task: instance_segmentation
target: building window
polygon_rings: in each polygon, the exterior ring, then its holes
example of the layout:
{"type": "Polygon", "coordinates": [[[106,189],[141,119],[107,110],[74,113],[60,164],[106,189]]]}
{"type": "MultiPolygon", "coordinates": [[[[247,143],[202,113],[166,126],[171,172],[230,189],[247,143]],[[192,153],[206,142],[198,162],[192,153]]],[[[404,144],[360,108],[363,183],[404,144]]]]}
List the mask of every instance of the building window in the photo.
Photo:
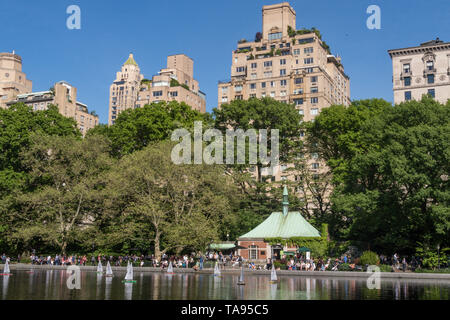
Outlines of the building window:
{"type": "Polygon", "coordinates": [[[174,92],[170,92],[170,96],[173,97],[177,97],[178,96],[178,92],[176,91],[172,91],[174,92]]]}
{"type": "Polygon", "coordinates": [[[407,64],[403,64],[403,72],[406,73],[410,73],[410,65],[408,62],[407,64]]]}
{"type": "Polygon", "coordinates": [[[276,87],[276,85],[275,81],[271,81],[270,84],[270,85],[272,88],[276,87]]]}
{"type": "Polygon", "coordinates": [[[264,67],[271,67],[272,65],[272,61],[265,61],[264,63],[264,67]]]}
{"type": "Polygon", "coordinates": [[[314,93],[318,93],[318,87],[311,87],[311,91],[309,92],[314,93]]]}
{"type": "Polygon", "coordinates": [[[264,72],[264,77],[268,78],[272,77],[272,71],[268,71],[264,72]]]}
{"type": "Polygon", "coordinates": [[[427,61],[426,66],[427,66],[427,70],[432,71],[434,70],[434,62],[432,61],[427,61]]]}
{"type": "Polygon", "coordinates": [[[163,95],[163,91],[154,91],[153,93],[153,97],[159,97],[163,95]]]}
{"type": "Polygon", "coordinates": [[[318,108],[313,108],[310,110],[310,114],[313,115],[318,115],[319,111],[318,113],[318,108]]]}
{"type": "Polygon", "coordinates": [[[311,103],[314,104],[318,103],[318,97],[312,97],[311,99],[311,103]]]}
{"type": "Polygon", "coordinates": [[[405,101],[407,101],[411,100],[411,91],[405,91],[405,101]]]}
{"type": "Polygon", "coordinates": [[[428,89],[428,95],[429,95],[434,98],[435,98],[435,89],[428,89]]]}
{"type": "Polygon", "coordinates": [[[245,71],[245,67],[237,67],[236,70],[237,73],[244,72],[245,71]]]}
{"type": "Polygon", "coordinates": [[[251,68],[253,69],[257,68],[257,63],[251,63],[251,68]]]}
{"type": "Polygon", "coordinates": [[[280,76],[282,76],[286,75],[286,69],[281,69],[280,72],[280,76]]]}
{"type": "Polygon", "coordinates": [[[228,87],[222,87],[222,95],[227,95],[228,93],[228,87]]]}
{"type": "Polygon", "coordinates": [[[311,168],[315,170],[315,169],[319,169],[319,163],[312,163],[311,168]]]}
{"type": "Polygon", "coordinates": [[[430,84],[434,84],[434,74],[431,74],[427,75],[427,83],[430,84]]]}
{"type": "Polygon", "coordinates": [[[300,99],[294,99],[294,104],[297,105],[302,105],[304,101],[303,98],[298,98],[300,99]]]}
{"type": "Polygon", "coordinates": [[[300,49],[294,49],[293,52],[294,55],[300,55],[300,49]]]}
{"type": "Polygon", "coordinates": [[[304,64],[312,64],[313,62],[313,58],[305,58],[304,60],[304,64]]]}
{"type": "Polygon", "coordinates": [[[234,87],[235,92],[241,92],[243,87],[241,86],[243,85],[238,85],[234,87]]]}
{"type": "Polygon", "coordinates": [[[280,65],[286,65],[286,59],[280,59],[280,65]]]}
{"type": "Polygon", "coordinates": [[[285,97],[287,93],[286,90],[282,90],[280,93],[280,96],[284,97],[284,95],[285,97]]]}
{"type": "Polygon", "coordinates": [[[303,78],[295,78],[295,84],[302,84],[303,82],[303,78]]]}
{"type": "Polygon", "coordinates": [[[286,86],[287,84],[287,80],[281,80],[280,83],[282,87],[286,86]]]}
{"type": "Polygon", "coordinates": [[[306,47],[308,48],[304,48],[304,53],[306,54],[313,53],[313,47],[306,47]]]}
{"type": "Polygon", "coordinates": [[[312,75],[311,80],[312,83],[317,82],[318,78],[317,76],[313,76],[312,75]]]}
{"type": "Polygon", "coordinates": [[[228,98],[226,97],[222,97],[222,101],[221,99],[222,103],[224,103],[228,102],[228,98]]]}
{"type": "Polygon", "coordinates": [[[258,258],[258,247],[255,245],[250,245],[248,250],[249,250],[249,259],[252,260],[257,260],[258,258]]]}
{"type": "Polygon", "coordinates": [[[262,82],[261,84],[261,88],[266,88],[266,82],[262,82]]]}
{"type": "Polygon", "coordinates": [[[242,100],[243,98],[243,96],[241,95],[236,95],[235,98],[235,100],[242,100]]]}
{"type": "MultiPolygon", "coordinates": [[[[313,73],[314,72],[314,68],[305,68],[306,73],[313,73]]],[[[310,59],[312,59],[311,57],[310,59]]]]}
{"type": "Polygon", "coordinates": [[[274,98],[275,96],[275,92],[270,92],[270,97],[274,98]]]}
{"type": "MultiPolygon", "coordinates": [[[[299,113],[300,115],[304,115],[304,110],[303,109],[299,109],[299,113]]],[[[301,133],[302,133],[302,132],[301,131],[301,133]]],[[[301,136],[302,136],[302,135],[301,134],[301,136]]]]}
{"type": "Polygon", "coordinates": [[[250,85],[250,89],[254,90],[255,88],[256,90],[256,84],[255,83],[251,83],[250,85]]]}
{"type": "Polygon", "coordinates": [[[404,86],[410,86],[411,84],[411,77],[405,77],[404,80],[404,86]]]}
{"type": "Polygon", "coordinates": [[[251,79],[256,79],[257,77],[257,73],[251,73],[251,79]]]}
{"type": "Polygon", "coordinates": [[[282,32],[277,32],[279,33],[272,33],[268,35],[268,39],[270,40],[274,40],[281,39],[282,37],[282,32]]]}

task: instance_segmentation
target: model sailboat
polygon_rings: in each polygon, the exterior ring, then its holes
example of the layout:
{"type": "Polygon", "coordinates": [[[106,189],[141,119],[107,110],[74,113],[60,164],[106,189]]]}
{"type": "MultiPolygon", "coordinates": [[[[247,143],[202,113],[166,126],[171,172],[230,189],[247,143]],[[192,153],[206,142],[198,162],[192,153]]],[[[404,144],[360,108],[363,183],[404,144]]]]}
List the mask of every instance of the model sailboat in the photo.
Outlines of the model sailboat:
{"type": "Polygon", "coordinates": [[[128,283],[134,283],[137,281],[133,280],[133,268],[131,263],[129,262],[128,261],[127,268],[127,272],[125,278],[123,282],[128,283]]]}
{"type": "Polygon", "coordinates": [[[109,261],[107,262],[106,271],[106,276],[108,277],[112,277],[113,275],[112,269],[109,261]]]}
{"type": "Polygon", "coordinates": [[[242,265],[241,269],[241,273],[239,279],[237,283],[239,285],[245,285],[244,274],[244,269],[242,268],[244,268],[242,265]]]}
{"type": "Polygon", "coordinates": [[[167,272],[169,274],[173,274],[173,269],[172,262],[170,262],[168,267],[167,272]]]}
{"type": "Polygon", "coordinates": [[[219,277],[221,276],[221,272],[218,266],[218,263],[216,262],[214,271],[214,275],[215,277],[219,277]]]}
{"type": "Polygon", "coordinates": [[[97,267],[97,272],[98,274],[102,274],[103,272],[103,268],[100,260],[97,267]]]}
{"type": "Polygon", "coordinates": [[[272,264],[271,274],[270,283],[276,283],[278,281],[276,271],[274,265],[272,264]]]}

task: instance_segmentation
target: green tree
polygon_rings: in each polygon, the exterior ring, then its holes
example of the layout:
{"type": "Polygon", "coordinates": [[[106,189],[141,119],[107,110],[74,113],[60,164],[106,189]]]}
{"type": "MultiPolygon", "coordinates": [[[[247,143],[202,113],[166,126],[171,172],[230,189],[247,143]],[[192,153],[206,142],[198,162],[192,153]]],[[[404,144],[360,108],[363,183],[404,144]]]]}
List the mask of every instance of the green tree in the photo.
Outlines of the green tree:
{"type": "MultiPolygon", "coordinates": [[[[271,98],[264,98],[260,99],[254,98],[247,100],[234,100],[228,104],[223,104],[220,109],[213,109],[213,116],[215,120],[215,127],[224,133],[229,129],[236,130],[241,129],[245,131],[249,129],[254,129],[258,131],[262,129],[266,129],[268,133],[268,140],[270,140],[270,133],[273,128],[279,130],[279,162],[286,163],[291,160],[293,155],[301,145],[300,136],[300,132],[302,116],[298,112],[293,105],[277,101],[271,98]]],[[[259,160],[257,164],[257,181],[262,182],[262,175],[261,173],[263,166],[259,160]]],[[[268,142],[268,153],[271,153],[271,146],[268,142]]],[[[244,168],[250,168],[247,164],[244,168]]],[[[238,167],[233,166],[234,170],[238,167]]]]}
{"type": "Polygon", "coordinates": [[[29,173],[29,190],[18,194],[15,200],[15,209],[5,214],[13,217],[15,222],[12,237],[16,242],[20,242],[29,248],[36,240],[59,249],[64,255],[69,245],[76,245],[92,227],[95,220],[101,212],[99,193],[103,185],[99,176],[110,168],[111,162],[107,150],[107,145],[103,138],[98,136],[91,137],[81,140],[76,137],[70,136],[64,137],[35,134],[30,137],[30,147],[22,152],[23,162],[29,173]]]}
{"type": "Polygon", "coordinates": [[[450,159],[450,143],[449,108],[426,96],[420,101],[412,101],[391,107],[384,107],[378,103],[358,102],[359,110],[352,115],[338,107],[330,108],[339,114],[335,116],[325,110],[317,118],[312,127],[311,133],[336,177],[332,200],[334,213],[341,218],[339,229],[339,235],[356,243],[365,248],[369,247],[376,250],[391,253],[395,251],[413,254],[417,243],[448,246],[450,227],[448,176],[450,159]],[[345,123],[336,128],[332,123],[345,123]]]}
{"type": "Polygon", "coordinates": [[[164,140],[170,138],[172,131],[178,128],[184,128],[188,129],[193,127],[194,121],[203,121],[205,128],[211,120],[208,114],[202,114],[184,103],[179,103],[175,101],[168,102],[170,103],[163,102],[146,105],[141,108],[126,110],[119,115],[114,125],[109,127],[101,126],[95,128],[89,131],[89,135],[96,134],[106,135],[111,142],[111,154],[118,158],[142,149],[152,142],[164,140]]]}
{"type": "MultiPolygon", "coordinates": [[[[155,254],[159,259],[165,251],[180,252],[184,249],[204,250],[209,243],[218,238],[218,230],[224,217],[231,212],[231,208],[228,199],[228,195],[233,193],[234,188],[220,166],[208,165],[175,165],[170,158],[171,150],[174,144],[169,142],[161,142],[147,146],[142,150],[122,158],[116,168],[112,171],[109,179],[108,188],[114,190],[108,205],[111,209],[110,229],[116,225],[121,226],[125,221],[125,226],[131,221],[136,224],[131,228],[122,228],[122,236],[128,239],[137,238],[136,229],[144,230],[143,236],[147,239],[151,239],[155,254]],[[123,230],[130,233],[124,234],[123,230]]],[[[105,239],[110,235],[105,234],[105,239]]]]}

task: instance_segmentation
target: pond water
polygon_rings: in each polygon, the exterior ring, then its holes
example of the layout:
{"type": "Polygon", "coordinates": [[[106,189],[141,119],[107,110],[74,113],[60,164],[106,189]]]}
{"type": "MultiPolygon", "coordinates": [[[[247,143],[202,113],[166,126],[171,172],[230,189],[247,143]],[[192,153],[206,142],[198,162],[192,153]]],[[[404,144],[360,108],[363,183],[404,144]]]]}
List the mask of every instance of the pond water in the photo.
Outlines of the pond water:
{"type": "Polygon", "coordinates": [[[2,300],[16,299],[35,300],[126,300],[205,300],[209,299],[246,300],[270,300],[274,299],[287,300],[352,300],[359,299],[384,300],[418,300],[429,299],[450,300],[450,281],[436,280],[381,280],[381,289],[367,289],[366,279],[346,278],[335,278],[296,276],[280,276],[277,284],[269,284],[269,276],[246,274],[245,278],[246,286],[237,286],[238,275],[223,275],[219,278],[206,274],[175,274],[143,272],[135,271],[134,276],[136,283],[128,284],[121,283],[126,273],[117,271],[114,277],[109,278],[91,271],[81,271],[81,289],[70,290],[65,282],[70,275],[64,270],[35,270],[33,274],[18,270],[11,276],[0,276],[0,296],[2,300]]]}

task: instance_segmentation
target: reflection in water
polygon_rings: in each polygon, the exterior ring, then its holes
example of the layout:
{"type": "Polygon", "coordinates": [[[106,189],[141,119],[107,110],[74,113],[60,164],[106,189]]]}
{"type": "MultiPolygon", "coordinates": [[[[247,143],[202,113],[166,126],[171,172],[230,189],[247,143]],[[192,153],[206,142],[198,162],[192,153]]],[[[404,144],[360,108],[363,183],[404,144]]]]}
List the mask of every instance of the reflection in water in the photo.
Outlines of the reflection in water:
{"type": "Polygon", "coordinates": [[[278,284],[277,283],[274,283],[270,284],[270,298],[273,300],[277,299],[276,298],[278,284]]]}
{"type": "Polygon", "coordinates": [[[105,286],[105,300],[110,300],[111,298],[111,291],[112,277],[106,277],[105,286]]]}
{"type": "Polygon", "coordinates": [[[101,288],[102,284],[102,280],[103,278],[102,274],[97,274],[97,280],[96,284],[97,282],[96,289],[96,298],[97,300],[100,299],[101,294],[102,292],[101,288]]]}
{"type": "Polygon", "coordinates": [[[2,288],[2,299],[4,299],[5,300],[7,296],[9,280],[10,276],[8,275],[4,276],[3,275],[2,288]]]}
{"type": "Polygon", "coordinates": [[[379,290],[372,290],[367,287],[366,279],[347,278],[339,277],[334,278],[303,276],[278,276],[278,283],[271,284],[269,275],[255,275],[250,272],[246,273],[245,286],[237,285],[239,274],[229,275],[223,273],[221,278],[206,274],[185,274],[177,273],[173,275],[158,272],[154,273],[140,272],[137,276],[139,280],[136,284],[127,283],[124,287],[122,282],[125,272],[118,272],[116,277],[105,277],[92,271],[81,271],[81,290],[69,290],[66,284],[69,274],[64,270],[37,270],[32,274],[19,270],[14,274],[14,278],[5,276],[0,281],[0,292],[2,299],[17,299],[86,300],[90,299],[107,300],[140,299],[146,300],[189,299],[195,300],[216,299],[231,300],[292,299],[296,300],[349,299],[385,299],[389,300],[420,299],[433,299],[450,300],[450,280],[429,280],[383,279],[379,290]]]}
{"type": "Polygon", "coordinates": [[[125,290],[124,299],[127,300],[132,300],[133,283],[125,283],[124,286],[125,286],[125,290]]]}

